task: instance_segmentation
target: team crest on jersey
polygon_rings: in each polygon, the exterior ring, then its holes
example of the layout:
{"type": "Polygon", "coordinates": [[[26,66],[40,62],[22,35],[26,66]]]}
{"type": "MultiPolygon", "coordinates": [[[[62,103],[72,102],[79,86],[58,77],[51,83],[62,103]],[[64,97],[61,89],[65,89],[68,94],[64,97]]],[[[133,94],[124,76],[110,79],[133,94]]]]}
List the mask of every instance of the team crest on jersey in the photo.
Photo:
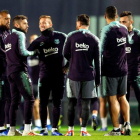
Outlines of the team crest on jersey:
{"type": "Polygon", "coordinates": [[[44,42],[40,42],[40,46],[43,46],[44,44],[44,42]]]}
{"type": "Polygon", "coordinates": [[[58,52],[58,48],[57,47],[55,48],[52,47],[48,49],[43,49],[44,53],[45,53],[45,57],[55,54],[59,53],[58,52]]]}
{"type": "Polygon", "coordinates": [[[59,44],[60,42],[60,40],[59,39],[55,39],[54,42],[55,44],[59,44]]]}
{"type": "Polygon", "coordinates": [[[131,53],[131,47],[127,47],[125,48],[126,52],[127,53],[131,53]]]}

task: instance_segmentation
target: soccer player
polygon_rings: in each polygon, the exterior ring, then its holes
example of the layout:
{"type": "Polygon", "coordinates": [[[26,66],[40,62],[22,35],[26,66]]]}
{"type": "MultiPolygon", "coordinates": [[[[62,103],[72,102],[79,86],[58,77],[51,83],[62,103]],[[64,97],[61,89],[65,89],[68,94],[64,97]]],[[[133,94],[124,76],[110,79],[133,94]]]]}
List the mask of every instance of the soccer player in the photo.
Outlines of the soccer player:
{"type": "Polygon", "coordinates": [[[14,17],[13,22],[14,29],[12,29],[12,34],[10,35],[6,38],[5,46],[7,65],[7,75],[10,85],[11,93],[11,97],[10,116],[10,129],[8,133],[8,136],[13,136],[20,135],[22,134],[17,131],[16,130],[16,116],[18,107],[21,99],[21,95],[23,96],[25,103],[25,107],[24,105],[25,111],[24,109],[25,125],[24,130],[22,136],[31,135],[36,135],[35,133],[31,131],[31,126],[32,110],[34,99],[32,92],[31,83],[28,76],[25,62],[27,58],[27,56],[31,56],[36,54],[36,51],[32,51],[30,52],[26,50],[26,38],[25,34],[27,33],[28,29],[29,25],[28,27],[27,17],[23,15],[18,15],[14,17]]]}
{"type": "MultiPolygon", "coordinates": [[[[41,127],[41,123],[39,113],[39,105],[38,94],[38,90],[37,90],[38,88],[37,83],[38,85],[39,69],[39,63],[38,56],[30,56],[32,57],[28,57],[27,60],[27,64],[28,72],[32,82],[33,90],[34,97],[35,99],[33,109],[33,113],[35,125],[35,129],[32,130],[36,131],[40,131],[41,127]]],[[[34,34],[30,36],[29,44],[30,43],[31,45],[32,41],[34,41],[37,37],[38,39],[38,35],[34,34]]],[[[24,114],[24,99],[22,98],[20,105],[21,111],[22,109],[22,114],[24,114]]],[[[23,119],[23,123],[19,130],[22,131],[24,130],[24,121],[23,119]]]]}
{"type": "Polygon", "coordinates": [[[117,21],[118,14],[117,16],[117,11],[116,7],[112,6],[110,6],[106,8],[105,14],[105,18],[107,22],[108,25],[103,28],[101,34],[101,45],[102,71],[102,93],[109,97],[108,98],[109,107],[110,111],[110,115],[112,120],[113,126],[113,130],[107,134],[104,135],[107,136],[116,136],[121,135],[119,125],[119,113],[121,109],[121,111],[123,115],[125,128],[125,135],[131,135],[131,130],[129,114],[129,105],[127,101],[125,96],[126,92],[127,76],[126,78],[127,72],[127,68],[126,55],[125,51],[127,38],[127,27],[121,24],[117,21]]]}
{"type": "Polygon", "coordinates": [[[9,13],[10,12],[6,10],[2,10],[0,13],[0,136],[6,136],[8,132],[8,128],[7,131],[4,126],[5,119],[6,117],[7,128],[11,127],[10,126],[9,117],[9,112],[11,101],[10,87],[9,83],[7,79],[6,72],[6,64],[5,47],[5,41],[6,37],[10,34],[10,23],[11,17],[9,13]]]}
{"type": "Polygon", "coordinates": [[[63,96],[63,92],[64,88],[63,89],[64,81],[64,75],[62,70],[63,66],[63,58],[62,51],[66,36],[64,33],[53,31],[51,17],[46,15],[42,15],[39,19],[39,27],[42,35],[38,38],[29,46],[28,50],[33,51],[31,50],[39,49],[40,54],[39,55],[39,70],[40,68],[39,77],[39,88],[40,108],[40,116],[41,120],[42,130],[40,133],[45,136],[46,135],[48,135],[48,131],[46,127],[46,123],[47,113],[46,106],[47,108],[50,92],[51,90],[52,92],[53,112],[52,132],[51,133],[52,136],[61,136],[62,134],[58,132],[58,127],[57,129],[60,114],[61,106],[61,101],[63,96]]]}
{"type": "Polygon", "coordinates": [[[81,136],[91,136],[87,131],[86,127],[88,120],[89,117],[90,103],[91,98],[96,97],[97,97],[96,93],[94,90],[94,76],[93,74],[96,69],[97,86],[100,84],[100,74],[99,53],[99,39],[88,30],[90,24],[90,20],[89,16],[85,14],[82,14],[77,17],[76,27],[77,25],[77,30],[70,33],[69,34],[65,43],[64,52],[64,56],[69,62],[69,70],[67,82],[66,87],[67,85],[67,96],[69,100],[68,107],[68,127],[69,125],[68,132],[64,135],[69,136],[73,136],[74,134],[74,127],[75,109],[77,102],[78,97],[81,92],[82,102],[81,100],[82,106],[82,112],[81,116],[82,116],[81,136]],[[95,65],[95,70],[93,64],[93,60],[95,65]]]}
{"type": "MultiPolygon", "coordinates": [[[[127,57],[128,69],[127,86],[127,91],[126,98],[128,101],[129,103],[130,97],[130,87],[132,86],[134,90],[135,95],[138,102],[138,112],[140,117],[140,86],[139,88],[140,82],[140,50],[140,32],[139,30],[134,28],[133,25],[133,17],[131,12],[129,11],[125,11],[120,14],[120,23],[126,26],[128,30],[128,39],[126,49],[127,57]]],[[[120,126],[123,133],[123,126],[124,122],[122,114],[121,113],[120,120],[120,126]]]]}

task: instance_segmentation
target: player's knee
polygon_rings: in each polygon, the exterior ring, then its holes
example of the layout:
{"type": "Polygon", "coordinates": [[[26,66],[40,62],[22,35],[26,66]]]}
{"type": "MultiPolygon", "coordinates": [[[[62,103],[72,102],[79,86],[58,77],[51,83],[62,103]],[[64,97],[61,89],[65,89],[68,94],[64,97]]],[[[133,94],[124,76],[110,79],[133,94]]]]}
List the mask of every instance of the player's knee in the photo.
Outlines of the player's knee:
{"type": "Polygon", "coordinates": [[[70,111],[75,110],[76,106],[72,103],[71,102],[68,106],[68,110],[70,111]]]}
{"type": "Polygon", "coordinates": [[[69,98],[68,110],[72,110],[75,109],[77,103],[77,99],[73,98],[69,98]]]}
{"type": "Polygon", "coordinates": [[[90,108],[90,99],[82,99],[82,109],[85,110],[89,110],[90,108]]]}
{"type": "Polygon", "coordinates": [[[109,96],[108,99],[108,103],[111,105],[118,103],[119,100],[117,96],[109,96]]]}
{"type": "Polygon", "coordinates": [[[109,100],[108,103],[111,104],[116,101],[114,100],[109,100]]]}
{"type": "Polygon", "coordinates": [[[123,102],[128,102],[125,95],[120,95],[119,97],[118,95],[118,100],[120,103],[123,102]]]}

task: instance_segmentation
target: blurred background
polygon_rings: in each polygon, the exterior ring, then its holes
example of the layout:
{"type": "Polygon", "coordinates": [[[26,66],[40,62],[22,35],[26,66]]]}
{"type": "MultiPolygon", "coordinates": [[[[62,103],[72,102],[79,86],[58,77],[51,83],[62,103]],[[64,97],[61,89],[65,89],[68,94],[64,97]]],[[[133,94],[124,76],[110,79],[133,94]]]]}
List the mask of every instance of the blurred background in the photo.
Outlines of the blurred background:
{"type": "MultiPolygon", "coordinates": [[[[76,29],[76,17],[80,14],[86,14],[90,16],[91,20],[90,31],[99,37],[100,35],[100,31],[106,24],[104,17],[104,15],[106,7],[110,6],[111,5],[115,6],[118,10],[118,14],[119,14],[123,11],[131,11],[133,15],[134,21],[134,27],[138,29],[140,29],[140,0],[0,0],[0,10],[6,9],[10,12],[12,19],[17,15],[21,15],[19,14],[25,15],[28,17],[29,29],[27,35],[27,40],[29,44],[29,36],[33,34],[37,34],[40,35],[40,33],[38,25],[39,21],[39,17],[42,15],[49,15],[52,17],[53,25],[54,29],[57,31],[63,32],[67,34],[68,33],[76,29]]],[[[131,99],[130,103],[131,107],[131,123],[133,124],[137,124],[139,123],[139,119],[137,109],[137,102],[135,98],[135,96],[132,88],[131,93],[131,99]]],[[[63,101],[63,110],[62,112],[64,117],[63,118],[63,124],[67,125],[67,99],[65,94],[63,101]]],[[[22,124],[22,117],[19,109],[18,118],[18,124],[22,124]]],[[[75,121],[78,125],[79,124],[78,119],[78,115],[75,121]]],[[[12,20],[11,22],[11,30],[12,28],[12,20]]],[[[52,107],[52,105],[51,104],[50,107],[50,111],[52,107]]],[[[108,123],[111,123],[110,119],[109,119],[108,123]]],[[[110,118],[109,115],[108,118],[110,118]]]]}

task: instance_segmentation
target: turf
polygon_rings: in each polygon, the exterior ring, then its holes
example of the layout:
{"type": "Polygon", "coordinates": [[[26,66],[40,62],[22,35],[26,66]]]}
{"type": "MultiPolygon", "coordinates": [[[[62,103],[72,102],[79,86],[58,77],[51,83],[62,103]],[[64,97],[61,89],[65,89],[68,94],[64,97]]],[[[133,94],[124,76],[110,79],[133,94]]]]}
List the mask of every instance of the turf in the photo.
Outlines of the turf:
{"type": "MultiPolygon", "coordinates": [[[[81,137],[80,134],[80,127],[76,126],[75,125],[74,135],[73,137],[59,136],[60,137],[56,136],[27,136],[24,137],[20,136],[8,137],[6,136],[0,137],[0,140],[47,140],[45,139],[50,140],[126,140],[124,139],[131,140],[138,140],[136,139],[140,140],[140,134],[138,137],[138,133],[140,133],[140,126],[132,126],[132,135],[130,136],[106,136],[108,137],[102,136],[106,133],[111,130],[112,130],[112,127],[111,126],[109,127],[107,132],[92,131],[94,130],[89,126],[87,128],[88,132],[93,136],[89,137],[81,137]]],[[[61,131],[60,129],[61,133],[65,134],[67,132],[67,128],[66,126],[62,126],[61,131]]],[[[51,135],[50,132],[48,133],[51,135]]]]}

